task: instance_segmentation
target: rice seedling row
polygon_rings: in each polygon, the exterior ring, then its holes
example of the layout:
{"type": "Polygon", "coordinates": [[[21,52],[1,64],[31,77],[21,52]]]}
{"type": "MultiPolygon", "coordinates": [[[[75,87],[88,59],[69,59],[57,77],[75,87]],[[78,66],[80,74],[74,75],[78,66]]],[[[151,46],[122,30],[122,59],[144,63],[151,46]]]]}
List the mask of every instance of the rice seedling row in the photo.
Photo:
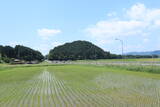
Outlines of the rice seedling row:
{"type": "MultiPolygon", "coordinates": [[[[0,80],[0,107],[83,107],[116,107],[140,107],[142,106],[149,107],[153,106],[156,107],[160,106],[160,78],[156,76],[160,74],[146,74],[142,72],[140,74],[129,71],[123,70],[125,71],[117,71],[117,68],[97,67],[93,66],[68,65],[48,67],[35,68],[29,67],[24,70],[20,71],[16,74],[20,76],[15,76],[11,82],[7,82],[9,77],[4,78],[0,79],[2,82],[0,80]],[[33,69],[33,71],[28,69],[33,69]],[[18,74],[24,72],[20,75],[18,74]]],[[[13,77],[15,72],[22,69],[15,69],[16,70],[11,70],[6,72],[12,72],[13,77]]],[[[2,76],[1,77],[7,74],[3,71],[2,76]]]]}

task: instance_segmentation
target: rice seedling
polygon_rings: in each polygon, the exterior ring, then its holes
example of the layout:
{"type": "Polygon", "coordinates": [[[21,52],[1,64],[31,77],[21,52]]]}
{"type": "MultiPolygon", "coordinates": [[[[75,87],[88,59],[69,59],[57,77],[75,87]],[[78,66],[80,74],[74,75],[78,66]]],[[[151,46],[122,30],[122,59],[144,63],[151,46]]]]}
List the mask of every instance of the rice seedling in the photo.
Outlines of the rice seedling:
{"type": "Polygon", "coordinates": [[[149,73],[145,72],[134,72],[134,69],[132,72],[128,69],[106,66],[81,65],[76,65],[38,66],[33,66],[13,67],[6,69],[0,69],[0,106],[3,107],[54,107],[60,106],[61,107],[91,107],[89,106],[96,107],[140,107],[149,107],[153,106],[156,107],[160,106],[160,74],[149,73]]]}

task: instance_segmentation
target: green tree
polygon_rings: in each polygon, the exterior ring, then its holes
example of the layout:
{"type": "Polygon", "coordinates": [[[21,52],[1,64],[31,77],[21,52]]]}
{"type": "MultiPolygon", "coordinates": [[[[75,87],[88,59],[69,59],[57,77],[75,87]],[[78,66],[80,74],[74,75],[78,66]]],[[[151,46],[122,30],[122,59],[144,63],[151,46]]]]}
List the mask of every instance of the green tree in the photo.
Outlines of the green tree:
{"type": "Polygon", "coordinates": [[[38,60],[38,61],[42,61],[44,58],[42,54],[40,52],[27,47],[19,45],[16,45],[15,50],[17,60],[18,59],[29,61],[38,60]]]}

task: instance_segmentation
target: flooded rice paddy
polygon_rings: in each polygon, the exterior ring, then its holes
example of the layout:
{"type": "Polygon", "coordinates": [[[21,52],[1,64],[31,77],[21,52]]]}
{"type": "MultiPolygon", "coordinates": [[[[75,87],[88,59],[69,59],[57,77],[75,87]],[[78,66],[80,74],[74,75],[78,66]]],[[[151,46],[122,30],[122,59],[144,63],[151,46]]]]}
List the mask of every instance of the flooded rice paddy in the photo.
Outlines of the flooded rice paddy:
{"type": "MultiPolygon", "coordinates": [[[[9,70],[5,73],[12,72],[12,75],[4,75],[5,72],[1,73],[0,74],[6,76],[6,78],[2,80],[4,82],[0,82],[0,107],[160,107],[160,78],[154,78],[140,74],[140,75],[136,74],[128,73],[128,71],[122,71],[123,73],[115,71],[110,68],[109,69],[105,68],[100,68],[93,67],[95,68],[84,66],[73,66],[73,70],[71,65],[68,67],[62,66],[48,67],[43,68],[36,72],[33,76],[28,74],[27,71],[28,67],[24,72],[27,72],[18,76],[25,75],[29,76],[25,79],[14,81],[14,80],[9,82],[7,78],[17,79],[11,76],[18,74],[13,72],[15,71],[9,70]]],[[[21,69],[16,69],[19,70],[21,69]]],[[[155,74],[158,75],[160,74],[155,74]]]]}

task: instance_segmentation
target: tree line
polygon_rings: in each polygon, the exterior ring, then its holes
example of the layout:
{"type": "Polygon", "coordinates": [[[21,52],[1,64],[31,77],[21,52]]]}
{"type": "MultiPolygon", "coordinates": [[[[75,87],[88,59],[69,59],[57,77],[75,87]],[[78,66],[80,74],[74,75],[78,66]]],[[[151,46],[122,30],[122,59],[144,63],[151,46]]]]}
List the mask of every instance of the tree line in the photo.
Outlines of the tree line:
{"type": "Polygon", "coordinates": [[[99,47],[95,45],[90,42],[86,41],[82,41],[78,40],[80,41],[75,41],[70,43],[66,43],[63,45],[58,46],[50,50],[49,54],[44,57],[39,51],[32,49],[31,48],[20,45],[16,45],[14,48],[10,46],[4,46],[0,45],[0,61],[7,62],[7,63],[14,59],[17,59],[25,61],[43,61],[44,59],[53,60],[78,60],[93,59],[91,60],[100,59],[114,59],[131,58],[152,58],[152,57],[156,58],[159,56],[155,55],[152,56],[148,55],[123,55],[125,56],[110,53],[110,52],[105,51],[99,47]]]}
{"type": "Polygon", "coordinates": [[[42,61],[44,58],[44,57],[39,51],[32,49],[31,48],[19,45],[16,45],[14,48],[10,46],[2,46],[1,44],[0,48],[0,52],[1,60],[8,63],[9,62],[13,59],[17,59],[27,61],[34,61],[34,60],[38,61],[42,61]]]}

